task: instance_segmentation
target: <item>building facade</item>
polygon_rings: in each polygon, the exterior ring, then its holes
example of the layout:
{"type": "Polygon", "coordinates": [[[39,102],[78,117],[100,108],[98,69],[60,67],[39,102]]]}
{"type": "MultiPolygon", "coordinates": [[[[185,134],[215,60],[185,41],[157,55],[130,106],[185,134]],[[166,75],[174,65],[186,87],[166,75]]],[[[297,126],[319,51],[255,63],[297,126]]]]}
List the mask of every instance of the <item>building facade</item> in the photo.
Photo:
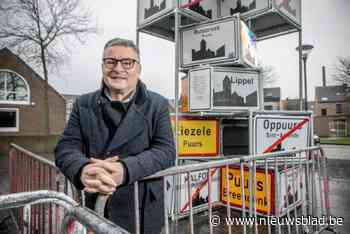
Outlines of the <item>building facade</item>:
{"type": "Polygon", "coordinates": [[[315,108],[314,112],[315,120],[315,130],[317,135],[324,137],[342,137],[350,135],[350,88],[346,85],[342,85],[338,86],[326,86],[316,87],[315,98],[315,108]]]}
{"type": "Polygon", "coordinates": [[[264,88],[264,110],[281,110],[281,91],[280,87],[277,87],[273,88],[264,88]]]}
{"type": "MultiPolygon", "coordinates": [[[[14,54],[7,48],[0,49],[0,137],[2,141],[0,145],[5,143],[9,137],[13,140],[13,137],[24,137],[39,136],[46,137],[48,133],[44,123],[45,113],[44,91],[45,81],[29,66],[20,58],[14,54]]],[[[49,115],[49,127],[50,125],[49,135],[59,135],[65,127],[66,104],[64,98],[53,88],[49,85],[48,93],[50,110],[49,115]]]]}

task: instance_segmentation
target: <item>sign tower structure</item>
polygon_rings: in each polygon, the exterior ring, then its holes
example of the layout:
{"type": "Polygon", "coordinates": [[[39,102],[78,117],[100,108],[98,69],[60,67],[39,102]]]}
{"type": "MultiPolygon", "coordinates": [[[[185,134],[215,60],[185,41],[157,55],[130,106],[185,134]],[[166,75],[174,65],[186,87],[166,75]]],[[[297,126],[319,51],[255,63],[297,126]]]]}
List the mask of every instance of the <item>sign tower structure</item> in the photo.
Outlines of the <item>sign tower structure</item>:
{"type": "MultiPolygon", "coordinates": [[[[263,86],[258,65],[256,45],[257,41],[276,37],[290,33],[299,32],[299,42],[301,46],[301,0],[165,0],[137,0],[137,32],[136,41],[139,45],[139,33],[144,33],[174,42],[175,50],[175,70],[174,74],[175,100],[175,112],[173,116],[173,124],[176,146],[176,165],[192,163],[199,159],[204,160],[219,159],[229,155],[256,154],[279,150],[288,142],[294,149],[305,145],[309,147],[312,131],[312,119],[310,113],[293,112],[263,112],[263,86]],[[184,72],[187,76],[181,79],[181,97],[179,97],[179,72],[184,72]],[[305,128],[298,134],[298,129],[289,129],[291,125],[305,128]],[[272,132],[261,135],[259,129],[272,132]],[[296,136],[300,136],[305,144],[297,140],[296,136]],[[299,126],[300,120],[304,122],[299,126]],[[266,119],[271,120],[268,124],[266,119]]],[[[179,216],[187,214],[189,200],[182,197],[187,187],[175,191],[174,203],[177,207],[170,206],[169,213],[179,216]]],[[[199,172],[190,179],[196,178],[196,187],[192,188],[192,199],[205,200],[200,195],[209,189],[204,185],[208,180],[209,173],[199,172]]],[[[173,188],[181,187],[186,179],[181,177],[169,182],[173,188]]],[[[218,190],[214,193],[219,193],[219,183],[218,174],[223,172],[219,170],[213,173],[216,179],[218,190]]],[[[253,182],[253,173],[249,170],[249,180],[253,182]]],[[[221,201],[225,204],[229,203],[228,199],[221,197],[221,201]]],[[[248,209],[254,209],[251,204],[248,209]]],[[[275,174],[272,178],[279,178],[275,174]]],[[[217,194],[211,197],[219,197],[217,194]]]]}

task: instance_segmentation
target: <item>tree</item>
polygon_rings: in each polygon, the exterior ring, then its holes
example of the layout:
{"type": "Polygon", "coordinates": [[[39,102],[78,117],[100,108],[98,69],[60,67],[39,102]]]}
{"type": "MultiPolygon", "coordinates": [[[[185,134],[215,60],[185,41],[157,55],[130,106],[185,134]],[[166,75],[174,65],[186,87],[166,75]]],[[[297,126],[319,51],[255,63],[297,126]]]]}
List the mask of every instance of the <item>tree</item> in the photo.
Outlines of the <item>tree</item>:
{"type": "Polygon", "coordinates": [[[82,44],[89,33],[96,33],[96,28],[91,25],[91,16],[89,11],[80,7],[80,0],[1,0],[0,5],[0,48],[6,46],[22,57],[33,66],[40,69],[43,75],[45,82],[44,95],[45,111],[44,124],[48,134],[50,133],[49,118],[48,89],[48,75],[50,68],[61,65],[66,61],[65,56],[69,47],[70,42],[77,41],[82,44]]]}
{"type": "Polygon", "coordinates": [[[276,76],[275,71],[273,66],[264,66],[264,65],[260,67],[261,75],[262,78],[264,83],[264,87],[273,85],[276,81],[276,76]]]}
{"type": "Polygon", "coordinates": [[[334,80],[343,84],[350,84],[350,57],[346,58],[342,57],[338,57],[336,66],[335,67],[335,73],[333,76],[333,78],[334,80]]]}

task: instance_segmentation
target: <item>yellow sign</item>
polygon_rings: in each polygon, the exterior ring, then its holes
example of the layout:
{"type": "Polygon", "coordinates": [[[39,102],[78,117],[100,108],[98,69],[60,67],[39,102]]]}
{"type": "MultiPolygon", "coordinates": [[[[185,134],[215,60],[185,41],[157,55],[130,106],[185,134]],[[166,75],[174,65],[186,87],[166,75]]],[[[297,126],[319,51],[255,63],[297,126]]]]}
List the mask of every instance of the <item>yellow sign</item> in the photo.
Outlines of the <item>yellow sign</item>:
{"type": "MultiPolygon", "coordinates": [[[[218,120],[195,120],[183,119],[179,121],[179,147],[178,151],[180,156],[216,156],[218,153],[218,120]]],[[[175,123],[176,122],[172,121],[173,129],[175,129],[175,123]]]]}
{"type": "MultiPolygon", "coordinates": [[[[269,170],[267,176],[268,182],[268,186],[267,188],[265,170],[261,170],[257,169],[256,174],[255,199],[256,203],[255,205],[258,212],[263,213],[274,213],[274,178],[273,172],[269,170]]],[[[238,207],[242,207],[242,202],[243,198],[242,193],[242,185],[240,173],[240,168],[229,168],[228,176],[229,182],[229,191],[227,194],[226,168],[221,168],[221,200],[225,203],[229,203],[234,206],[238,207]]],[[[249,172],[246,168],[244,171],[244,193],[245,207],[249,208],[250,195],[249,190],[249,172]]],[[[252,184],[253,189],[254,189],[254,184],[252,184]]],[[[254,179],[253,179],[252,183],[254,182],[254,179]]]]}

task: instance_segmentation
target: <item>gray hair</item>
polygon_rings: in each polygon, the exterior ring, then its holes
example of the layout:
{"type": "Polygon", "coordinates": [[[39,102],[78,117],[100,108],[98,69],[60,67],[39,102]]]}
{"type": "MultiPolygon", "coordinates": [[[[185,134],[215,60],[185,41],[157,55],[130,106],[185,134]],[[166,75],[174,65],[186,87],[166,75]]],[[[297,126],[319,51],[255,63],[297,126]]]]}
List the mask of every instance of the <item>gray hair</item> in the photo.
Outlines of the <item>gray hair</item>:
{"type": "Polygon", "coordinates": [[[140,54],[139,49],[133,41],[131,40],[120,38],[113,38],[106,43],[104,47],[104,51],[108,48],[115,46],[122,46],[132,48],[136,53],[139,61],[140,59],[140,54]]]}

